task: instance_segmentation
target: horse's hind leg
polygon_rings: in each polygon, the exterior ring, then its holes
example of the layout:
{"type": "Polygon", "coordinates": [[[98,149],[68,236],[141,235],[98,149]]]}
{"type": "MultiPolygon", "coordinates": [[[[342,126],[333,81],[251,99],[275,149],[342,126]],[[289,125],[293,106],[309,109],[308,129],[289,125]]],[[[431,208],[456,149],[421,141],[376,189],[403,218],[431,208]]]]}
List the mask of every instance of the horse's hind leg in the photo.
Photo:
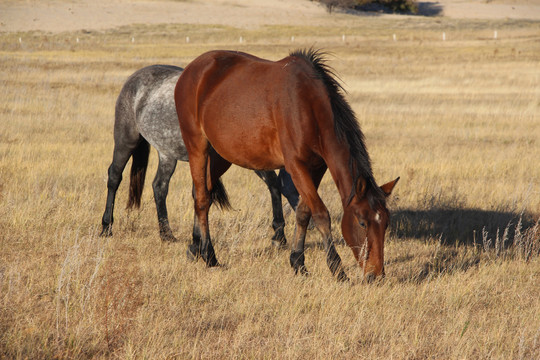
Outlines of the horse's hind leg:
{"type": "MultiPolygon", "coordinates": [[[[212,203],[211,193],[213,189],[213,184],[216,184],[223,173],[227,171],[231,164],[219,156],[210,146],[206,139],[200,138],[198,142],[192,141],[189,145],[195,147],[189,152],[190,156],[189,163],[193,181],[193,194],[195,206],[195,217],[193,231],[193,242],[188,248],[188,257],[193,258],[202,257],[205,261],[208,267],[219,266],[212,243],[209,231],[208,217],[209,209],[212,203]]],[[[221,186],[218,190],[223,191],[220,198],[226,198],[226,194],[221,186]]],[[[224,203],[228,203],[227,199],[224,203]]]]}
{"type": "Polygon", "coordinates": [[[278,178],[274,171],[254,171],[266,184],[270,192],[271,196],[273,215],[273,219],[272,226],[274,230],[274,234],[272,238],[273,244],[281,248],[285,248],[287,242],[284,231],[285,223],[283,212],[281,194],[278,178]]]}
{"type": "Polygon", "coordinates": [[[112,236],[112,227],[114,220],[113,215],[116,193],[122,179],[122,174],[128,160],[137,146],[136,141],[132,146],[125,144],[115,144],[113,155],[113,160],[108,169],[108,179],[107,186],[108,190],[106,206],[102,219],[102,230],[99,236],[112,236]]]}
{"type": "Polygon", "coordinates": [[[163,155],[159,153],[159,163],[157,172],[153,184],[154,197],[156,205],[160,236],[163,242],[164,241],[176,242],[177,240],[174,236],[170,228],[168,217],[168,213],[166,205],[166,199],[168,194],[170,179],[176,168],[177,160],[163,155]]]}
{"type": "Polygon", "coordinates": [[[295,210],[297,207],[299,200],[299,196],[298,192],[295,187],[291,177],[289,173],[285,169],[280,169],[278,177],[278,186],[280,187],[280,191],[285,197],[288,201],[291,207],[295,210]]]}

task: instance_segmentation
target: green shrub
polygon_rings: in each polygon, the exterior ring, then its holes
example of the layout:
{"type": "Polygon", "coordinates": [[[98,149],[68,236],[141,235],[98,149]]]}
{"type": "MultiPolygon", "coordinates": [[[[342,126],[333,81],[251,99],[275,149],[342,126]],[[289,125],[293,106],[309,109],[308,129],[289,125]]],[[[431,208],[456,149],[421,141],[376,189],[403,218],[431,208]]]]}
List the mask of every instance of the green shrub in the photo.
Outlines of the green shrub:
{"type": "Polygon", "coordinates": [[[389,8],[392,12],[403,13],[418,13],[418,6],[415,0],[375,0],[371,2],[374,3],[379,4],[389,8]]]}

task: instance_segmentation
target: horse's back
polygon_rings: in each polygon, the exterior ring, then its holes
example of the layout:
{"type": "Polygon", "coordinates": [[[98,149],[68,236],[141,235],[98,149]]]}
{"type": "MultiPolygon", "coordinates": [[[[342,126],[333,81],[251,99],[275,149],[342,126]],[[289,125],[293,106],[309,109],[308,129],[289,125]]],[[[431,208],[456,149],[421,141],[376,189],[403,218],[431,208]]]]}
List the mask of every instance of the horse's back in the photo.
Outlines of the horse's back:
{"type": "MultiPolygon", "coordinates": [[[[291,71],[301,63],[290,57],[275,61],[266,60],[243,52],[223,50],[214,50],[201,55],[191,62],[186,68],[183,84],[190,83],[197,88],[197,94],[193,94],[200,98],[210,96],[216,88],[235,89],[231,97],[237,94],[254,91],[261,89],[282,88],[284,79],[291,78],[291,71]],[[264,81],[268,79],[274,81],[264,81]]],[[[303,71],[310,68],[304,66],[303,71]]]]}
{"type": "MultiPolygon", "coordinates": [[[[270,169],[284,166],[284,151],[292,146],[297,146],[296,151],[307,157],[313,155],[313,149],[317,144],[302,145],[306,143],[298,140],[313,129],[305,124],[318,109],[319,105],[312,101],[315,97],[327,99],[325,91],[319,80],[315,78],[312,66],[302,59],[290,56],[278,61],[270,61],[240,52],[226,51],[212,51],[202,55],[189,64],[179,80],[176,91],[177,101],[183,102],[181,111],[196,114],[195,125],[200,127],[207,138],[220,155],[231,162],[244,167],[259,169],[270,169]],[[255,150],[252,144],[258,144],[255,150]]],[[[328,106],[325,113],[330,115],[331,111],[328,106]]]]}
{"type": "Polygon", "coordinates": [[[177,81],[183,70],[179,67],[168,65],[152,65],[139,70],[130,76],[124,85],[118,98],[116,108],[115,137],[128,136],[136,131],[152,145],[162,156],[166,156],[187,162],[187,157],[180,130],[174,102],[174,89],[177,81]]]}

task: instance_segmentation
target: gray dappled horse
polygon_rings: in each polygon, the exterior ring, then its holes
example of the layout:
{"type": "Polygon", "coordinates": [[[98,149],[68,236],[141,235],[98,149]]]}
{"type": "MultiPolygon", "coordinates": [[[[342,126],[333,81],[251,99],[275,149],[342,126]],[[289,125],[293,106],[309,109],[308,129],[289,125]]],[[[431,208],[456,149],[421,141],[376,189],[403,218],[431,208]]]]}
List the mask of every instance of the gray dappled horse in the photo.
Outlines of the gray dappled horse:
{"type": "MultiPolygon", "coordinates": [[[[116,192],[122,179],[122,173],[130,157],[133,157],[130,178],[129,196],[127,208],[140,207],[150,148],[150,144],[158,151],[159,163],[157,173],[153,182],[153,188],[161,239],[165,241],[176,241],[169,225],[166,203],[170,179],[175,170],[177,161],[188,161],[188,155],[181,134],[174,101],[174,91],[177,81],[183,70],[182,68],[168,65],[152,65],[139,70],[129,77],[118,96],[115,112],[113,160],[108,170],[108,192],[106,206],[102,219],[102,229],[101,236],[112,236],[113,212],[116,192]]],[[[298,195],[289,175],[283,171],[277,176],[274,171],[254,171],[267,184],[272,200],[274,234],[272,240],[277,244],[282,246],[286,244],[281,196],[283,191],[294,210],[298,202],[298,195]]],[[[231,207],[227,199],[216,196],[212,199],[224,208],[231,207]]],[[[216,187],[224,188],[220,182],[216,187]]]]}

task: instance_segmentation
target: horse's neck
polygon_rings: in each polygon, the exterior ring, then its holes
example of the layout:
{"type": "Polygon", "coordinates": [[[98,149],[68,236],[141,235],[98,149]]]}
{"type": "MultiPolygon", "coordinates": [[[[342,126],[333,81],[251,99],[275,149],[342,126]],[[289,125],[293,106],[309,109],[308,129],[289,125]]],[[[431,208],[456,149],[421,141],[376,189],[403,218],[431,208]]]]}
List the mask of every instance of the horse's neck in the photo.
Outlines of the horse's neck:
{"type": "Polygon", "coordinates": [[[350,162],[351,156],[346,146],[339,144],[333,144],[327,147],[326,146],[324,158],[333,179],[338,189],[344,207],[348,202],[352,189],[354,185],[350,167],[350,162]]]}

